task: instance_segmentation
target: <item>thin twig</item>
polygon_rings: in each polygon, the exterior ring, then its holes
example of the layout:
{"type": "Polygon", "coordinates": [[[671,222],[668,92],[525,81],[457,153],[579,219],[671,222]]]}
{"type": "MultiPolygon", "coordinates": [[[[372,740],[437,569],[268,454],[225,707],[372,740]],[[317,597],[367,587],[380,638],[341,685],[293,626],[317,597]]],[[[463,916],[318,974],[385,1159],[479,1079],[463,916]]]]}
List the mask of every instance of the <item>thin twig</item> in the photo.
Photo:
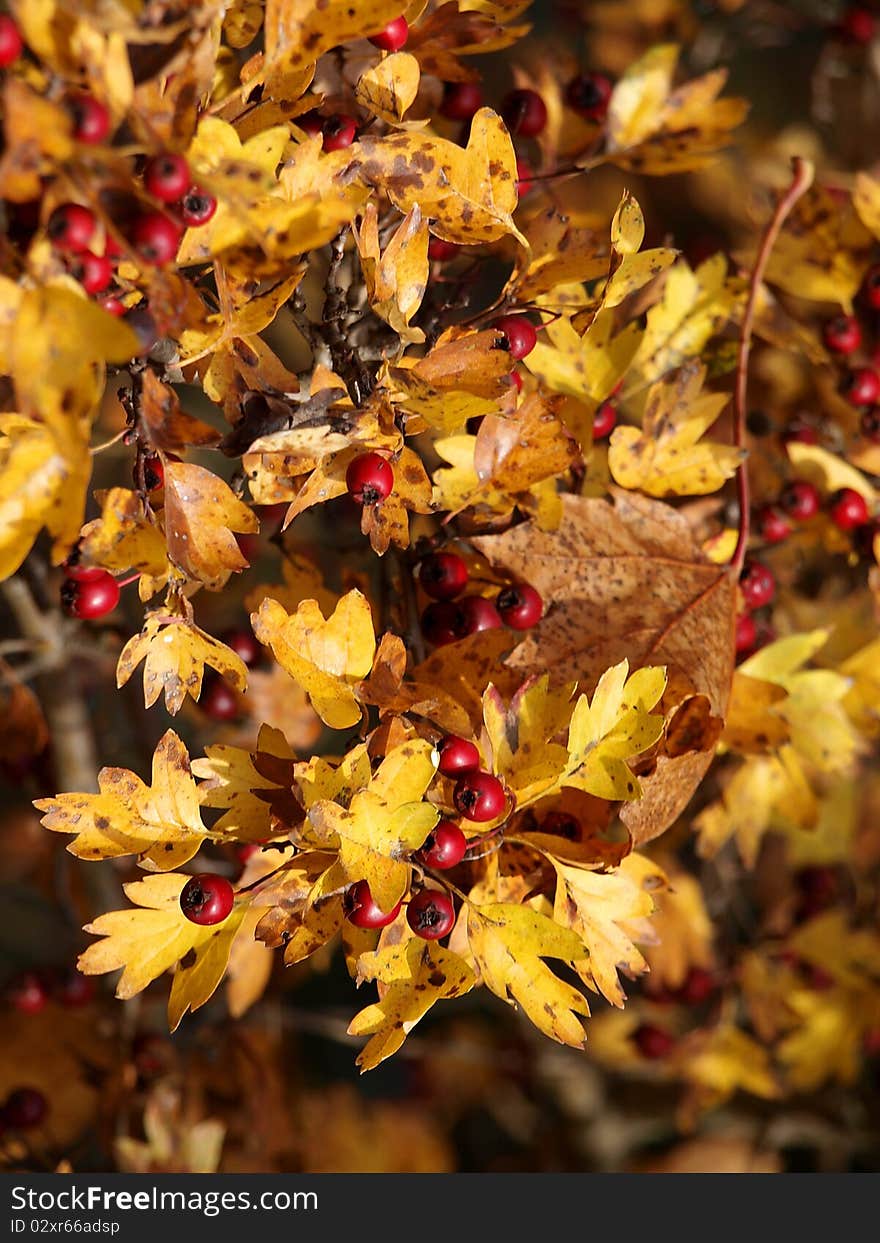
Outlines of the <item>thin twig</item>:
{"type": "MultiPolygon", "coordinates": [[[[745,440],[748,372],[753,326],[759,294],[767,264],[783,224],[797,202],[812,184],[814,172],[812,163],[796,156],[792,162],[793,174],[790,186],[780,198],[764,233],[751,276],[747,301],[743,318],[736,372],[734,395],[734,445],[742,450],[745,440]]],[[[743,566],[750,529],[750,493],[747,463],[744,458],[737,470],[737,493],[739,505],[739,533],[731,564],[735,573],[739,574],[743,566]]]]}

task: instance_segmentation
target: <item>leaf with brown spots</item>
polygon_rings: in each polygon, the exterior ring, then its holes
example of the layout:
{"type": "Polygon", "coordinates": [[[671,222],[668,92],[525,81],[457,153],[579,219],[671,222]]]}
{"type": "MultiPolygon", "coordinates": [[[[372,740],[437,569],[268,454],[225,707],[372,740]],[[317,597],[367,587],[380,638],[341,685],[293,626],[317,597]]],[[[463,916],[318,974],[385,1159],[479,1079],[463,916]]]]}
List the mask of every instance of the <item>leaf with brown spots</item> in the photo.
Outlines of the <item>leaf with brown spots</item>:
{"type": "Polygon", "coordinates": [[[630,426],[617,427],[612,434],[608,457],[610,472],[620,486],[641,491],[653,497],[705,495],[719,490],[734,474],[745,455],[745,450],[722,443],[702,439],[704,433],[716,420],[728,401],[727,393],[702,393],[706,368],[692,361],[681,369],[671,381],[654,385],[649,392],[641,430],[630,426]]]}
{"type": "Polygon", "coordinates": [[[117,573],[136,571],[139,575],[138,590],[142,600],[148,599],[157,592],[167,579],[169,567],[165,537],[160,525],[150,517],[143,497],[131,489],[113,488],[103,494],[96,494],[102,509],[101,516],[83,526],[79,545],[80,559],[83,564],[93,564],[117,573]]]}
{"type": "Polygon", "coordinates": [[[401,121],[415,99],[419,89],[420,71],[418,60],[408,52],[397,52],[388,56],[362,74],[358,81],[355,92],[358,103],[367,111],[391,124],[401,121]]]}
{"type": "Polygon", "coordinates": [[[247,685],[247,669],[240,657],[231,649],[184,618],[171,619],[164,613],[147,614],[142,630],[128,641],[120,654],[117,666],[117,687],[125,685],[141,661],[146,660],[143,674],[145,707],[150,708],[163,692],[166,710],[175,715],[182,706],[186,695],[198,701],[201,691],[205,665],[210,666],[236,690],[243,693],[247,685]]]}
{"type": "Polygon", "coordinates": [[[158,743],[153,757],[151,786],[147,786],[130,769],[104,768],[98,775],[99,793],[67,793],[35,802],[35,806],[45,813],[42,823],[48,830],[75,835],[67,850],[78,857],[92,860],[137,855],[140,865],[151,871],[170,871],[191,859],[209,836],[201,817],[198,791],[191,772],[187,750],[178,736],[169,729],[158,743]]]}
{"type": "Polygon", "coordinates": [[[361,954],[357,961],[358,981],[373,980],[384,986],[379,1002],[368,1006],[355,1016],[347,1030],[350,1035],[372,1037],[356,1059],[362,1072],[373,1069],[399,1049],[411,1031],[437,1001],[458,997],[470,991],[475,982],[473,971],[459,955],[441,946],[414,936],[400,944],[361,954]]]}
{"type": "Polygon", "coordinates": [[[136,907],[102,914],[84,930],[104,938],[88,947],[78,960],[78,968],[86,975],[100,974],[124,968],[115,993],[118,998],[127,999],[135,996],[166,971],[176,969],[168,1004],[169,1025],[174,1031],[188,1010],[195,1010],[209,1000],[225,974],[231,947],[248,907],[247,897],[237,902],[226,919],[216,926],[200,926],[187,919],[180,908],[180,893],[190,878],[183,874],[172,873],[159,876],[151,876],[124,886],[125,892],[136,907]]]}
{"type": "MultiPolygon", "coordinates": [[[[730,690],[734,658],[733,641],[736,583],[728,570],[706,561],[685,519],[667,505],[615,490],[614,501],[568,496],[562,497],[563,518],[557,532],[541,532],[533,523],[521,524],[501,535],[476,537],[474,544],[496,569],[535,585],[547,604],[546,616],[523,639],[508,659],[510,666],[533,673],[549,670],[553,684],[574,681],[591,688],[607,669],[625,659],[633,666],[664,665],[680,702],[690,694],[704,695],[715,717],[724,717],[730,690]]],[[[636,841],[648,840],[662,832],[683,809],[711,761],[715,739],[707,750],[658,756],[655,771],[639,775],[644,798],[626,805],[621,814],[636,841]]]]}
{"type": "Polygon", "coordinates": [[[489,108],[482,108],[473,116],[466,149],[446,140],[413,132],[395,133],[378,138],[363,136],[354,149],[355,154],[346,176],[354,175],[387,195],[404,213],[418,204],[423,217],[432,219],[432,232],[445,240],[466,244],[496,241],[509,234],[526,244],[511,216],[518,202],[516,160],[512,141],[501,118],[489,108]]]}
{"type": "Polygon", "coordinates": [[[168,462],[165,468],[165,530],[169,556],[187,574],[211,589],[221,589],[232,573],[247,568],[248,563],[240,550],[233,532],[252,533],[259,529],[259,521],[249,507],[240,501],[223,480],[203,467],[187,463],[168,462]]]}

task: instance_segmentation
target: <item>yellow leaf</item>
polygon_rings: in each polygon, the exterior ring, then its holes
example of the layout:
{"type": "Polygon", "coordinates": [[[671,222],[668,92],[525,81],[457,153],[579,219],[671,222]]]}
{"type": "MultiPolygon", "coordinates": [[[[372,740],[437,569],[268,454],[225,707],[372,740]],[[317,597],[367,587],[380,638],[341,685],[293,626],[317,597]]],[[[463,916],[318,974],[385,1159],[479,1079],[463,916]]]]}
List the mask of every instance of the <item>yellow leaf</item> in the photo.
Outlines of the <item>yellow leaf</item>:
{"type": "Polygon", "coordinates": [[[380,1000],[359,1012],[347,1028],[350,1035],[372,1037],[356,1060],[362,1071],[372,1070],[399,1049],[411,1031],[437,1001],[461,996],[475,986],[473,972],[460,956],[437,944],[413,937],[403,943],[362,954],[358,960],[358,980],[375,980],[384,986],[380,1000]]]}
{"type": "Polygon", "coordinates": [[[361,720],[361,711],[353,690],[354,684],[369,673],[375,650],[375,637],[369,603],[359,591],[353,590],[342,597],[332,615],[325,620],[316,600],[304,600],[291,616],[276,600],[265,599],[250,620],[257,638],[271,648],[277,661],[306,691],[321,719],[332,728],[345,729],[361,720]]]}
{"type": "Polygon", "coordinates": [[[632,979],[648,970],[648,963],[633,943],[633,939],[654,939],[645,926],[656,907],[650,890],[663,884],[663,872],[643,856],[630,854],[614,872],[595,872],[568,865],[550,857],[558,876],[553,917],[560,926],[571,928],[582,941],[589,952],[589,958],[575,964],[576,971],[586,985],[603,995],[613,1005],[623,1008],[625,997],[617,972],[622,972],[632,979]]]}
{"type": "Polygon", "coordinates": [[[356,100],[366,111],[392,124],[400,121],[414,101],[418,92],[420,79],[419,61],[407,52],[396,52],[384,58],[376,65],[365,71],[358,80],[355,90],[356,100]]]}
{"type": "Polygon", "coordinates": [[[694,362],[681,369],[671,382],[654,385],[648,394],[642,429],[626,426],[616,428],[612,435],[608,458],[610,472],[618,484],[659,498],[684,495],[704,495],[717,491],[735,472],[746,452],[726,444],[701,439],[706,431],[717,419],[728,400],[728,394],[702,393],[706,368],[694,362]]]}
{"type": "MultiPolygon", "coordinates": [[[[681,259],[667,271],[661,300],[647,311],[645,330],[632,363],[634,387],[655,382],[690,359],[699,356],[707,343],[730,319],[744,298],[744,285],[727,280],[727,261],[722,253],[709,258],[694,271],[681,259]]],[[[628,379],[624,395],[631,387],[628,379]]]]}
{"type": "Polygon", "coordinates": [[[44,814],[42,822],[47,829],[75,835],[68,848],[77,857],[96,860],[135,854],[143,867],[155,871],[169,871],[186,862],[195,855],[208,836],[201,818],[199,796],[190,768],[187,750],[176,734],[169,729],[158,743],[153,756],[151,787],[127,769],[105,768],[98,774],[99,793],[66,793],[34,803],[44,814]]]}
{"type": "Polygon", "coordinates": [[[280,731],[262,724],[254,751],[224,744],[214,744],[205,748],[206,756],[192,761],[192,771],[201,781],[198,791],[202,805],[214,809],[223,809],[223,814],[213,824],[212,832],[244,841],[264,841],[273,835],[272,812],[276,802],[288,803],[293,797],[290,793],[293,771],[294,755],[280,731]]]}
{"type": "Polygon", "coordinates": [[[681,1070],[685,1078],[697,1086],[705,1104],[715,1106],[727,1099],[738,1090],[743,1090],[761,1098],[771,1100],[780,1096],[780,1088],[772,1071],[768,1052],[755,1039],[730,1023],[721,1023],[683,1049],[681,1070]]]}
{"type": "Polygon", "coordinates": [[[0,550],[0,580],[7,578],[17,570],[27,555],[41,528],[51,520],[51,512],[68,476],[68,466],[58,444],[48,429],[26,417],[8,414],[0,416],[0,550]]]}
{"type": "Polygon", "coordinates": [[[872,509],[877,499],[877,492],[864,474],[839,456],[819,446],[793,441],[787,444],[787,452],[799,478],[803,478],[813,483],[824,493],[828,494],[843,488],[852,489],[861,494],[872,509]]]}
{"type": "Polygon", "coordinates": [[[508,234],[524,242],[511,217],[517,203],[515,154],[513,144],[501,118],[490,109],[482,108],[473,117],[467,145],[464,149],[444,139],[424,136],[415,132],[397,133],[374,139],[365,136],[357,143],[356,170],[372,185],[386,194],[405,213],[418,204],[424,217],[432,219],[432,232],[445,240],[466,244],[495,241],[508,234]]]}
{"type": "Polygon", "coordinates": [[[467,937],[482,981],[496,996],[512,1005],[519,1006],[535,1026],[551,1039],[578,1048],[584,1044],[584,1028],[577,1015],[589,1016],[588,1004],[580,992],[557,977],[542,959],[556,958],[571,966],[585,958],[587,952],[576,934],[529,907],[505,903],[469,904],[467,908],[467,937]]]}
{"type": "Polygon", "coordinates": [[[331,800],[322,800],[310,805],[308,818],[317,835],[318,844],[327,847],[338,846],[340,868],[348,884],[366,879],[373,897],[383,911],[389,911],[404,895],[409,885],[410,865],[406,860],[408,853],[423,845],[439,817],[439,811],[424,800],[424,795],[435,774],[432,745],[423,739],[413,739],[394,748],[388,753],[365,789],[357,791],[346,808],[331,800]]]}
{"type": "Polygon", "coordinates": [[[144,671],[144,706],[150,708],[164,691],[165,708],[173,715],[179,711],[187,694],[197,701],[201,692],[205,664],[214,669],[237,691],[243,692],[247,684],[247,669],[243,661],[232,649],[183,618],[170,621],[165,613],[147,615],[141,631],[127,642],[120,655],[117,665],[117,687],[125,685],[140,662],[146,660],[144,671]]]}
{"type": "Polygon", "coordinates": [[[628,662],[624,660],[604,673],[599,680],[591,702],[586,695],[581,695],[574,708],[569,729],[568,744],[569,759],[562,782],[604,799],[630,801],[640,797],[641,786],[626,762],[652,746],[662,735],[665,720],[661,714],[650,715],[650,710],[659,702],[666,685],[665,669],[646,667],[628,677],[628,662]]]}
{"type": "Polygon", "coordinates": [[[185,462],[167,462],[165,469],[165,531],[169,556],[189,575],[211,589],[218,589],[224,585],[232,572],[246,568],[248,563],[240,551],[233,532],[250,533],[258,530],[259,522],[252,510],[237,498],[224,480],[202,467],[185,462]]]}
{"type": "Polygon", "coordinates": [[[625,191],[617,208],[611,224],[611,241],[613,248],[622,255],[632,255],[639,251],[643,243],[645,232],[644,216],[639,204],[629,191],[625,191]]]}
{"type": "Polygon", "coordinates": [[[383,29],[387,23],[400,14],[400,0],[336,0],[267,0],[264,21],[266,72],[269,88],[273,90],[273,81],[318,60],[321,55],[333,47],[343,45],[355,39],[368,37],[383,29]]]}
{"type": "Polygon", "coordinates": [[[417,203],[410,211],[395,231],[381,256],[379,251],[378,210],[374,202],[369,202],[366,207],[360,230],[355,232],[365,284],[372,310],[393,329],[404,343],[417,344],[424,341],[424,331],[410,327],[410,320],[419,308],[427,287],[429,265],[427,254],[429,234],[417,203]]]}
{"type": "Polygon", "coordinates": [[[568,755],[565,747],[549,740],[567,729],[572,714],[574,685],[568,684],[551,691],[548,674],[522,684],[506,708],[498,691],[491,683],[483,695],[483,717],[492,751],[492,771],[501,777],[516,798],[516,807],[521,808],[534,802],[557,783],[567,764],[568,755]]]}
{"type": "Polygon", "coordinates": [[[562,317],[546,326],[536,346],[524,360],[525,366],[551,389],[596,404],[605,400],[616,387],[630,365],[640,345],[641,332],[636,323],[618,331],[613,311],[598,312],[586,334],[581,338],[568,318],[562,317]]]}
{"type": "Polygon", "coordinates": [[[657,908],[651,919],[652,941],[644,950],[651,972],[651,981],[659,988],[665,986],[673,990],[681,988],[692,966],[711,969],[713,965],[712,943],[714,928],[705,905],[702,888],[694,877],[681,870],[670,861],[660,860],[669,885],[657,891],[657,908]]]}
{"type": "Polygon", "coordinates": [[[124,885],[124,891],[136,907],[101,915],[84,930],[103,938],[87,948],[77,961],[79,969],[89,976],[124,968],[115,993],[119,999],[130,999],[166,971],[176,968],[169,1003],[169,1021],[173,1031],[187,1012],[200,1007],[210,998],[223,977],[233,939],[237,934],[247,907],[246,903],[237,903],[221,925],[200,926],[187,919],[180,908],[180,893],[190,877],[177,873],[167,873],[124,885]]]}
{"type": "Polygon", "coordinates": [[[114,572],[135,571],[141,576],[137,584],[142,599],[147,599],[161,587],[169,572],[165,538],[161,527],[149,519],[143,497],[130,489],[113,488],[99,498],[102,510],[101,516],[83,526],[79,545],[82,562],[95,564],[114,572]]]}

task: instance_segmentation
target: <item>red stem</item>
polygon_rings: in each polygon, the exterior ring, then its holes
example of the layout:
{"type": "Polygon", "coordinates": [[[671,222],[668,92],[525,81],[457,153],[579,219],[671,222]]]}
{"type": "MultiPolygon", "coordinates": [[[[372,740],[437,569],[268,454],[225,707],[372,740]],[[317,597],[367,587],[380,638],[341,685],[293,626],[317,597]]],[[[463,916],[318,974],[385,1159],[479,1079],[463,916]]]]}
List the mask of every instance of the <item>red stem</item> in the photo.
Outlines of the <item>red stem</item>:
{"type": "MultiPolygon", "coordinates": [[[[780,198],[764,233],[751,276],[747,301],[743,319],[735,379],[734,400],[734,428],[733,443],[738,448],[744,447],[746,423],[748,370],[753,327],[759,293],[769,258],[784,223],[797,201],[809,188],[812,183],[814,172],[812,164],[798,156],[792,159],[793,176],[790,186],[780,198]]],[[[750,493],[747,463],[744,458],[737,470],[737,493],[739,505],[739,525],[738,538],[731,565],[737,575],[742,570],[750,531],[750,493]]]]}

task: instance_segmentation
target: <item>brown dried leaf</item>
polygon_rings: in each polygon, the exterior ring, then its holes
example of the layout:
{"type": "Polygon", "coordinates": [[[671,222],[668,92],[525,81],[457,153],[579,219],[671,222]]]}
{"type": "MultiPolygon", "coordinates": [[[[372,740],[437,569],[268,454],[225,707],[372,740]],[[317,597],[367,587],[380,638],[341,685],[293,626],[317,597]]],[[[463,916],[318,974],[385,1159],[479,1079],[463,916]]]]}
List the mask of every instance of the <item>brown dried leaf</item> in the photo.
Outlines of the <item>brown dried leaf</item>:
{"type": "Polygon", "coordinates": [[[221,588],[233,572],[247,568],[248,562],[242,554],[232,532],[253,533],[259,529],[258,519],[247,506],[238,500],[224,481],[203,467],[185,463],[167,463],[165,470],[165,511],[166,533],[169,555],[186,573],[213,589],[221,588]]]}
{"type": "MultiPolygon", "coordinates": [[[[666,505],[615,490],[613,504],[603,499],[563,497],[563,522],[555,532],[542,532],[530,523],[517,526],[502,535],[476,538],[474,543],[493,565],[536,586],[548,605],[545,617],[524,639],[508,659],[510,665],[531,674],[549,670],[554,682],[575,681],[590,690],[604,671],[626,657],[634,669],[646,664],[667,666],[672,684],[704,696],[715,717],[724,716],[730,692],[734,653],[735,581],[727,570],[705,560],[684,518],[666,505]]],[[[662,755],[655,770],[642,778],[644,798],[623,808],[622,816],[637,843],[658,836],[684,807],[713,757],[713,729],[697,730],[699,750],[683,750],[680,736],[672,754],[662,755]]]]}

